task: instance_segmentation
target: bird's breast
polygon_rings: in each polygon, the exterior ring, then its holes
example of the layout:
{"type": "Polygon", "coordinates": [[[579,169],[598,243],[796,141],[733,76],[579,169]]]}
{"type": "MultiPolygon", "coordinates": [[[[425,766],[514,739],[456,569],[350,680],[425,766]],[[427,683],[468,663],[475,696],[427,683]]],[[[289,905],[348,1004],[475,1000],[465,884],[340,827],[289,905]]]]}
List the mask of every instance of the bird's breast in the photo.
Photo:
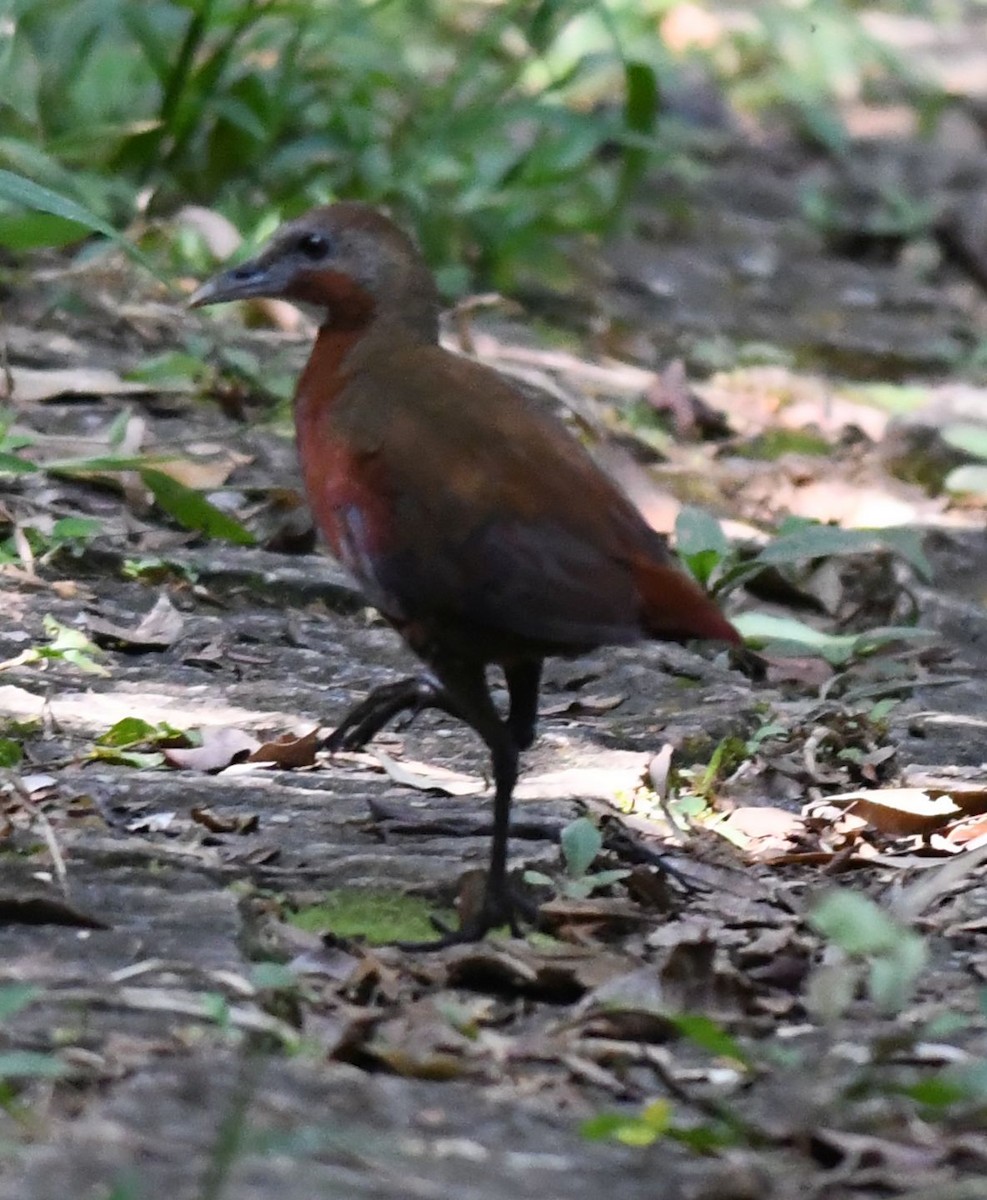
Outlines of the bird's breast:
{"type": "Polygon", "coordinates": [[[330,334],[321,332],[297,390],[295,406],[296,436],[304,486],[315,523],[338,560],[362,583],[372,601],[378,600],[374,561],[378,559],[387,535],[388,501],[375,454],[365,446],[359,445],[345,421],[339,420],[339,406],[348,381],[345,359],[360,335],[347,331],[330,334]]]}

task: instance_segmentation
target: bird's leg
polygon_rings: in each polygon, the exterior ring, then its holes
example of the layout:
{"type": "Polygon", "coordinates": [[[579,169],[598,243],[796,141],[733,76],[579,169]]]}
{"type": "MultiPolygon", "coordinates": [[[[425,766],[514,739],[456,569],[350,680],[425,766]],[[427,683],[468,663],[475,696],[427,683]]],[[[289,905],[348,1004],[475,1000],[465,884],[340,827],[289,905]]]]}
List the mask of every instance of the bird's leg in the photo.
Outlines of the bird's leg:
{"type": "Polygon", "coordinates": [[[428,943],[404,944],[406,949],[434,949],[449,945],[480,940],[490,930],[506,924],[514,936],[521,936],[520,918],[535,922],[538,908],[528,898],[512,889],[507,876],[507,856],[511,802],[518,771],[518,747],[509,724],[500,718],[487,687],[483,667],[458,664],[454,667],[445,664],[435,671],[451,697],[459,714],[479,735],[490,750],[495,791],[493,831],[488,873],[480,910],[463,921],[458,929],[450,930],[438,925],[444,935],[436,941],[428,943]]]}
{"type": "Polygon", "coordinates": [[[504,669],[510,700],[510,706],[507,723],[518,749],[524,750],[530,747],[535,740],[537,725],[539,689],[543,663],[542,659],[529,659],[512,663],[504,669]]]}
{"type": "Polygon", "coordinates": [[[342,750],[351,751],[361,749],[393,718],[403,712],[410,712],[410,720],[427,708],[439,708],[457,717],[461,716],[448,692],[437,680],[427,674],[405,679],[375,688],[367,697],[348,712],[336,728],[325,740],[324,747],[331,752],[342,750]]]}

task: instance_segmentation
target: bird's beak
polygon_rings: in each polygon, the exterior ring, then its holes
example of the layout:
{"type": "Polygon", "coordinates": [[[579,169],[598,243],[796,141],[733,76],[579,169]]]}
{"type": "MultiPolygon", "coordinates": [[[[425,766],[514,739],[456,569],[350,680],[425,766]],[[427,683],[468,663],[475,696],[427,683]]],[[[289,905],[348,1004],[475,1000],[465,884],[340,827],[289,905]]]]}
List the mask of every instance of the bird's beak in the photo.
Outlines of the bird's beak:
{"type": "Polygon", "coordinates": [[[219,273],[201,285],[188,300],[188,306],[194,307],[245,299],[276,296],[282,293],[286,280],[282,278],[275,263],[266,262],[260,257],[219,273]]]}

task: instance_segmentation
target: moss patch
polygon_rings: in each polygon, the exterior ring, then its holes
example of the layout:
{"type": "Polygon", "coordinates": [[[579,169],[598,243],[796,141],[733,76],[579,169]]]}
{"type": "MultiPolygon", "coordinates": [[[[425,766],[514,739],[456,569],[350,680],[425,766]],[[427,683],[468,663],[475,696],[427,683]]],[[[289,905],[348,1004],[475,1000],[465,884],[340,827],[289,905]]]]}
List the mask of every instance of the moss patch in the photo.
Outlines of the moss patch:
{"type": "Polygon", "coordinates": [[[401,892],[382,889],[340,888],[327,893],[321,903],[308,906],[288,915],[288,921],[302,929],[318,933],[330,932],[343,937],[364,937],[368,943],[378,945],[396,941],[426,941],[438,935],[430,920],[432,914],[449,917],[448,911],[439,911],[430,901],[401,892]]]}

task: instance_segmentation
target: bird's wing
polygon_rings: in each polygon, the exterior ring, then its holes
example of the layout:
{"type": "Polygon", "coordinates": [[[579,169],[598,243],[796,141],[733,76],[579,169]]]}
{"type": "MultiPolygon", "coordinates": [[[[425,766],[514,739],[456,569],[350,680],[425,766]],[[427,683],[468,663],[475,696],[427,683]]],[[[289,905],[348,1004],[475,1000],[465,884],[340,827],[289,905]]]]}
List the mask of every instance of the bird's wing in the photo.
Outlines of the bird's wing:
{"type": "Polygon", "coordinates": [[[352,447],[360,491],[373,502],[352,506],[346,532],[364,566],[360,572],[375,603],[397,620],[461,623],[553,645],[574,647],[635,640],[645,635],[673,638],[708,635],[701,615],[716,608],[675,564],[661,540],[560,423],[531,405],[501,375],[430,346],[360,373],[344,392],[335,430],[352,447]]]}

